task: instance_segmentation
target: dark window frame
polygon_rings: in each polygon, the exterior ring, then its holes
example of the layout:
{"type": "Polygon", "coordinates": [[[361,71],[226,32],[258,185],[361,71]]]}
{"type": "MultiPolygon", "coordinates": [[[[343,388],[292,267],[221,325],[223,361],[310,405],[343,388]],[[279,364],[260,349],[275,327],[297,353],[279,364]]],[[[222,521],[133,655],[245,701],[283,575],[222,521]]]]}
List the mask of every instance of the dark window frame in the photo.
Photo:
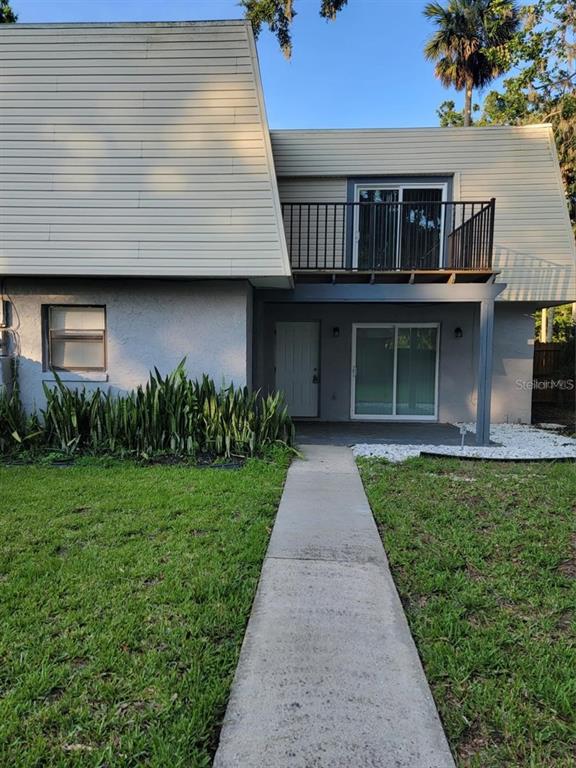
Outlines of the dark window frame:
{"type": "Polygon", "coordinates": [[[108,325],[106,304],[95,304],[56,303],[54,304],[42,304],[43,371],[70,372],[97,372],[101,373],[107,371],[108,361],[107,336],[108,325]],[[87,343],[97,343],[103,345],[103,366],[59,367],[52,364],[52,339],[83,341],[87,343]],[[104,320],[104,329],[82,329],[53,332],[50,326],[50,314],[52,309],[98,309],[103,310],[104,320]]]}

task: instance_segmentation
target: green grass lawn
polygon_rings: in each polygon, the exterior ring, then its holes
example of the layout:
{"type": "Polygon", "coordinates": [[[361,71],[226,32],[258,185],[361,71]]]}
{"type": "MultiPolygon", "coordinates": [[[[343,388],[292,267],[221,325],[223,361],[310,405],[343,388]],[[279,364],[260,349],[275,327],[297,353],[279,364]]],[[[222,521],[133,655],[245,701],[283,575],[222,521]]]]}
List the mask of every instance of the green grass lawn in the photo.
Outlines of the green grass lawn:
{"type": "Polygon", "coordinates": [[[418,648],[450,741],[461,766],[485,767],[574,768],[576,751],[576,466],[572,464],[508,464],[416,459],[397,466],[374,460],[361,460],[361,472],[418,648]]]}
{"type": "Polygon", "coordinates": [[[0,766],[145,766],[194,768],[210,764],[289,459],[281,453],[270,461],[252,460],[239,470],[86,462],[66,468],[32,466],[0,467],[0,766]]]}

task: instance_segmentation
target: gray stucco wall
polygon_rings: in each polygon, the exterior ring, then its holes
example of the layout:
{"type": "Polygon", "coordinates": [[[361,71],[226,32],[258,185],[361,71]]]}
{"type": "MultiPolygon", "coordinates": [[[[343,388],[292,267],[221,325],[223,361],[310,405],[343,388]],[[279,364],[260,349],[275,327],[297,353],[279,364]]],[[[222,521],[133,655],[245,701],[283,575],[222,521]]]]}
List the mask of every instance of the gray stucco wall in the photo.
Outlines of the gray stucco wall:
{"type": "MultiPolygon", "coordinates": [[[[53,376],[42,369],[42,305],[54,303],[103,304],[107,310],[108,371],[104,374],[64,374],[67,385],[109,388],[115,391],[127,390],[145,381],[154,365],[166,374],[185,356],[191,377],[207,373],[218,383],[252,384],[267,389],[274,389],[274,325],[277,320],[319,320],[321,332],[321,373],[320,418],[327,420],[348,420],[350,408],[350,364],[353,322],[440,322],[439,421],[474,420],[476,405],[475,379],[478,354],[478,308],[472,304],[449,305],[331,304],[259,304],[252,318],[252,288],[245,281],[215,281],[91,280],[10,278],[3,283],[13,305],[12,318],[19,346],[22,395],[26,408],[43,405],[42,381],[53,382],[53,376]],[[455,339],[454,328],[462,328],[463,338],[455,339]],[[332,328],[339,327],[340,337],[334,338],[332,328]]],[[[534,304],[496,304],[492,414],[492,421],[530,422],[531,396],[534,304]]]]}
{"type": "Polygon", "coordinates": [[[537,305],[526,303],[514,303],[506,304],[497,302],[496,307],[494,335],[494,352],[492,398],[492,422],[514,422],[531,423],[532,392],[530,386],[533,378],[534,326],[533,313],[537,310],[537,305]]]}
{"type": "MultiPolygon", "coordinates": [[[[478,360],[479,328],[479,309],[473,304],[392,305],[386,304],[264,304],[257,305],[255,324],[255,349],[254,372],[255,384],[266,389],[274,388],[274,326],[277,321],[315,320],[320,322],[320,357],[321,361],[320,416],[322,420],[349,420],[350,410],[352,324],[371,322],[438,322],[440,326],[439,393],[439,421],[474,421],[476,416],[476,375],[478,360]],[[459,326],[463,332],[462,338],[455,338],[454,331],[459,326]],[[333,335],[333,327],[339,327],[339,337],[333,335]]],[[[492,422],[529,422],[531,413],[531,393],[529,387],[523,389],[517,382],[532,379],[533,323],[529,313],[535,309],[525,305],[496,305],[492,413],[492,422]]]]}
{"type": "Polygon", "coordinates": [[[4,281],[4,289],[12,303],[12,319],[20,354],[20,379],[24,404],[28,408],[44,404],[42,381],[52,382],[54,377],[42,367],[42,304],[101,304],[106,306],[107,322],[107,373],[62,374],[68,386],[99,387],[116,391],[128,390],[147,380],[149,372],[155,366],[163,373],[168,373],[186,356],[188,373],[195,378],[205,372],[213,377],[217,384],[233,382],[240,385],[247,383],[250,377],[251,315],[252,293],[249,284],[243,281],[197,281],[32,279],[12,278],[4,281]]]}

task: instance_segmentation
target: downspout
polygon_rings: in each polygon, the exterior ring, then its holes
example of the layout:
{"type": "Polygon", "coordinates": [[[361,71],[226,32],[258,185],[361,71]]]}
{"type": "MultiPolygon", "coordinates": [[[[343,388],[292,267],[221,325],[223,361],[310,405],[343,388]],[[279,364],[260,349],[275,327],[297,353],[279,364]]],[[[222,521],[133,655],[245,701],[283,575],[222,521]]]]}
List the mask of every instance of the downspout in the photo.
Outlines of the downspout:
{"type": "Polygon", "coordinates": [[[8,394],[11,394],[13,386],[13,379],[12,352],[14,332],[10,325],[10,303],[6,292],[5,279],[0,279],[0,387],[5,387],[8,394]]]}

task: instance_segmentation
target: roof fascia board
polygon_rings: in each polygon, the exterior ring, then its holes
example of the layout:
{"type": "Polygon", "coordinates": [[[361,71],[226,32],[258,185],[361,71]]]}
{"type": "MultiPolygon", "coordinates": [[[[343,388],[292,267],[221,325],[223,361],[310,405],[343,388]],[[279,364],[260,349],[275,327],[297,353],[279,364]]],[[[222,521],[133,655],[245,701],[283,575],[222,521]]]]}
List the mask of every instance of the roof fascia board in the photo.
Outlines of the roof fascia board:
{"type": "Polygon", "coordinates": [[[260,114],[260,122],[262,130],[268,168],[271,179],[271,189],[274,208],[276,216],[282,259],[288,276],[293,276],[287,247],[275,167],[265,104],[256,45],[251,23],[245,20],[245,24],[253,65],[253,69],[260,114]]]}

